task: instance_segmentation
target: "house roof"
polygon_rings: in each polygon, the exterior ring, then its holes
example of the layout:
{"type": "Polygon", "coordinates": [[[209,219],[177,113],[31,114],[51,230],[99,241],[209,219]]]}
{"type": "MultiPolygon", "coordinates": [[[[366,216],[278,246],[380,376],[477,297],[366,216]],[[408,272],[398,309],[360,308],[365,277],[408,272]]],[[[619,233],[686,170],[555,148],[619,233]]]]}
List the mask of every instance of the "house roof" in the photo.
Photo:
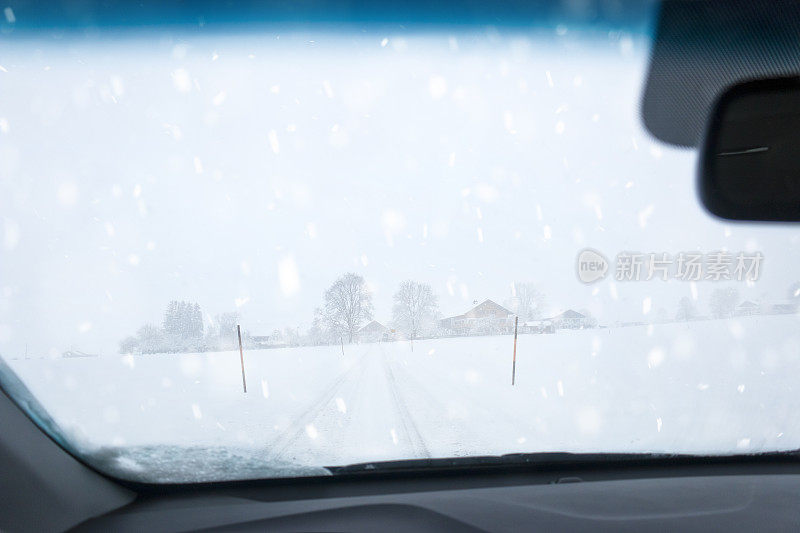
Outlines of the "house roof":
{"type": "Polygon", "coordinates": [[[446,317],[444,320],[450,319],[471,318],[475,318],[480,314],[485,313],[483,312],[490,313],[497,312],[504,313],[508,315],[514,315],[511,311],[504,307],[489,299],[487,299],[462,314],[450,317],[446,317]]]}
{"type": "Polygon", "coordinates": [[[388,328],[376,320],[372,320],[372,321],[362,327],[358,330],[359,332],[368,331],[376,331],[374,330],[388,331],[388,328]]]}
{"type": "Polygon", "coordinates": [[[738,307],[747,307],[749,308],[758,307],[758,304],[755,303],[751,301],[744,301],[737,306],[738,307]]]}
{"type": "Polygon", "coordinates": [[[585,318],[585,315],[571,309],[568,309],[560,314],[553,317],[553,319],[578,319],[585,318]]]}

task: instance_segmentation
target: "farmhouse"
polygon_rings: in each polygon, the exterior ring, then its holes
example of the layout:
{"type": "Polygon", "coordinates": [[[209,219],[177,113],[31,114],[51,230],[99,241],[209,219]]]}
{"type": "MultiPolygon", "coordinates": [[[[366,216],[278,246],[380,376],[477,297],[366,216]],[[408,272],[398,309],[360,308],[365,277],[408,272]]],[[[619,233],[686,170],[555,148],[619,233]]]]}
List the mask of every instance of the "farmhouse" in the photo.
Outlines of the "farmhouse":
{"type": "Polygon", "coordinates": [[[760,307],[757,303],[747,300],[737,305],[734,311],[734,316],[750,316],[760,314],[760,307]]]}
{"type": "Polygon", "coordinates": [[[770,314],[792,314],[796,313],[798,308],[797,304],[793,303],[778,303],[772,305],[770,309],[770,314]]]}
{"type": "Polygon", "coordinates": [[[359,342],[369,342],[388,341],[391,337],[391,330],[376,320],[373,320],[358,330],[357,335],[359,342]]]}
{"type": "Polygon", "coordinates": [[[505,333],[512,333],[514,326],[514,314],[509,310],[491,300],[487,299],[463,314],[445,318],[439,321],[440,327],[452,335],[463,335],[505,333]]]}
{"type": "Polygon", "coordinates": [[[571,309],[568,309],[562,313],[551,318],[550,320],[555,328],[556,329],[582,329],[587,327],[587,317],[580,313],[571,309]]]}

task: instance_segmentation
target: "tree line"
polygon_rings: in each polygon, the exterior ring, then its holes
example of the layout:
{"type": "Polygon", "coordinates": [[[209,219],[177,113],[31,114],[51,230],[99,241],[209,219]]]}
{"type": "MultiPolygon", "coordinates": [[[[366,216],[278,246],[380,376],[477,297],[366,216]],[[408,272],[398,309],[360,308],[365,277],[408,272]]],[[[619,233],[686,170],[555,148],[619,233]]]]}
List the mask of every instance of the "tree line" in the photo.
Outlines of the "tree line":
{"type": "MultiPolygon", "coordinates": [[[[120,343],[120,353],[170,353],[216,351],[235,349],[238,343],[236,326],[239,322],[239,314],[235,312],[223,313],[205,321],[199,303],[173,300],[166,307],[161,324],[146,324],[120,343]]],[[[271,345],[319,345],[357,342],[360,328],[374,319],[374,308],[371,291],[363,277],[354,273],[346,273],[338,278],[324,291],[322,305],[316,308],[310,328],[305,331],[290,327],[274,330],[270,336],[271,345]]],[[[405,279],[399,284],[393,296],[391,320],[388,326],[392,329],[394,337],[411,340],[440,336],[446,333],[438,327],[441,316],[437,297],[430,284],[405,279]]],[[[512,297],[503,303],[523,320],[538,318],[544,305],[544,296],[529,283],[514,283],[512,287],[512,297]]],[[[242,330],[243,343],[247,348],[258,347],[260,339],[254,339],[248,331],[242,330]]]]}
{"type": "MultiPolygon", "coordinates": [[[[734,287],[715,288],[711,293],[708,302],[708,309],[710,313],[710,318],[720,319],[729,318],[735,316],[738,306],[742,303],[738,290],[734,287]]],[[[694,300],[688,297],[681,297],[675,317],[675,321],[688,321],[703,318],[698,310],[694,300]]],[[[796,312],[800,305],[800,282],[795,282],[788,287],[786,297],[786,304],[791,312],[796,312]]],[[[754,303],[758,306],[760,314],[762,306],[758,298],[754,303]]]]}
{"type": "MultiPolygon", "coordinates": [[[[359,330],[375,318],[371,292],[363,277],[354,273],[346,273],[335,280],[324,293],[322,305],[315,310],[312,325],[304,335],[288,327],[284,332],[276,331],[273,335],[291,345],[307,344],[312,345],[351,343],[357,341],[359,330]]],[[[393,295],[391,319],[388,325],[394,338],[410,340],[442,336],[448,334],[438,325],[442,317],[439,307],[438,298],[430,284],[406,279],[399,284],[393,295]]],[[[545,303],[544,295],[535,288],[534,284],[517,282],[512,285],[512,297],[504,303],[511,311],[519,315],[521,320],[531,320],[541,317],[545,303]]]]}
{"type": "MultiPolygon", "coordinates": [[[[362,276],[352,273],[346,273],[337,279],[323,294],[323,305],[315,310],[312,326],[307,335],[310,344],[319,344],[346,342],[351,343],[355,341],[360,328],[372,320],[374,310],[371,292],[362,276]]],[[[429,284],[408,280],[401,283],[393,297],[392,318],[391,326],[404,337],[412,340],[424,336],[432,335],[436,332],[439,317],[438,299],[429,284]]]]}
{"type": "MultiPolygon", "coordinates": [[[[172,300],[168,303],[161,324],[146,324],[140,327],[135,334],[124,339],[120,344],[120,353],[141,353],[145,354],[217,351],[235,349],[238,343],[237,328],[240,316],[238,312],[229,312],[216,315],[207,326],[200,305],[194,302],[172,300]]],[[[247,333],[243,331],[243,337],[249,341],[247,333]]]]}
{"type": "MultiPolygon", "coordinates": [[[[120,353],[170,353],[232,350],[238,347],[237,326],[241,320],[238,312],[228,312],[205,318],[199,303],[174,300],[167,304],[161,324],[146,324],[120,343],[120,353]]],[[[354,273],[346,273],[338,278],[324,291],[322,305],[316,308],[311,325],[306,331],[289,327],[271,332],[270,341],[275,345],[319,345],[357,342],[360,328],[374,319],[374,309],[371,292],[363,277],[354,273]]],[[[388,325],[394,338],[411,340],[447,335],[439,326],[441,316],[437,296],[429,284],[406,279],[399,284],[393,296],[391,319],[388,325]]],[[[511,285],[512,296],[502,303],[523,321],[541,319],[545,304],[545,296],[531,283],[516,282],[511,285]]],[[[716,288],[710,295],[708,305],[711,318],[725,318],[734,316],[740,299],[738,291],[734,287],[716,288]]],[[[701,318],[694,301],[686,296],[679,301],[674,321],[687,321],[701,318]]],[[[800,305],[800,281],[788,287],[787,295],[789,304],[795,311],[800,305]]],[[[242,340],[246,348],[261,347],[247,330],[242,330],[242,340]]],[[[588,311],[580,310],[583,314],[590,318],[588,311]]],[[[479,333],[492,334],[491,330],[479,333]]],[[[660,320],[669,321],[664,315],[660,320]]]]}

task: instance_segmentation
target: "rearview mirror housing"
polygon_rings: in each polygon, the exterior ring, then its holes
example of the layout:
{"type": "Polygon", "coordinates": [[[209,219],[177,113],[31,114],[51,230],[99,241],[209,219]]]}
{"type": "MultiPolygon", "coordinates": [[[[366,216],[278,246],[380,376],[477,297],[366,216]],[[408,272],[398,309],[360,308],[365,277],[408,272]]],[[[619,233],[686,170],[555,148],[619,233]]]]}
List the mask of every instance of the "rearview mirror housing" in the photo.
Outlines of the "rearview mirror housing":
{"type": "Polygon", "coordinates": [[[700,152],[698,189],[702,203],[713,214],[726,219],[757,221],[800,221],[800,78],[781,78],[748,82],[734,86],[721,95],[712,110],[700,152]]]}

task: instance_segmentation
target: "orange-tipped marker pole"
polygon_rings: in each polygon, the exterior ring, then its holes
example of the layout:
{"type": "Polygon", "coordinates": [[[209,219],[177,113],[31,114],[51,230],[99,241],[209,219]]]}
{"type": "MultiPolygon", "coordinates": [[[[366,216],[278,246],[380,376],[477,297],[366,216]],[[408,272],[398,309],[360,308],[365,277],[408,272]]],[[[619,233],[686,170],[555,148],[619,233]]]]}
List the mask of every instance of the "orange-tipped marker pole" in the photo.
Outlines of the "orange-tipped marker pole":
{"type": "Polygon", "coordinates": [[[518,319],[518,315],[515,319],[514,343],[513,350],[512,374],[512,386],[516,385],[515,384],[515,371],[516,359],[517,339],[518,319]]]}
{"type": "Polygon", "coordinates": [[[237,324],[237,331],[239,344],[240,354],[240,359],[242,372],[243,388],[244,393],[247,393],[246,382],[245,371],[243,357],[243,350],[241,332],[240,325],[237,324]]]}

